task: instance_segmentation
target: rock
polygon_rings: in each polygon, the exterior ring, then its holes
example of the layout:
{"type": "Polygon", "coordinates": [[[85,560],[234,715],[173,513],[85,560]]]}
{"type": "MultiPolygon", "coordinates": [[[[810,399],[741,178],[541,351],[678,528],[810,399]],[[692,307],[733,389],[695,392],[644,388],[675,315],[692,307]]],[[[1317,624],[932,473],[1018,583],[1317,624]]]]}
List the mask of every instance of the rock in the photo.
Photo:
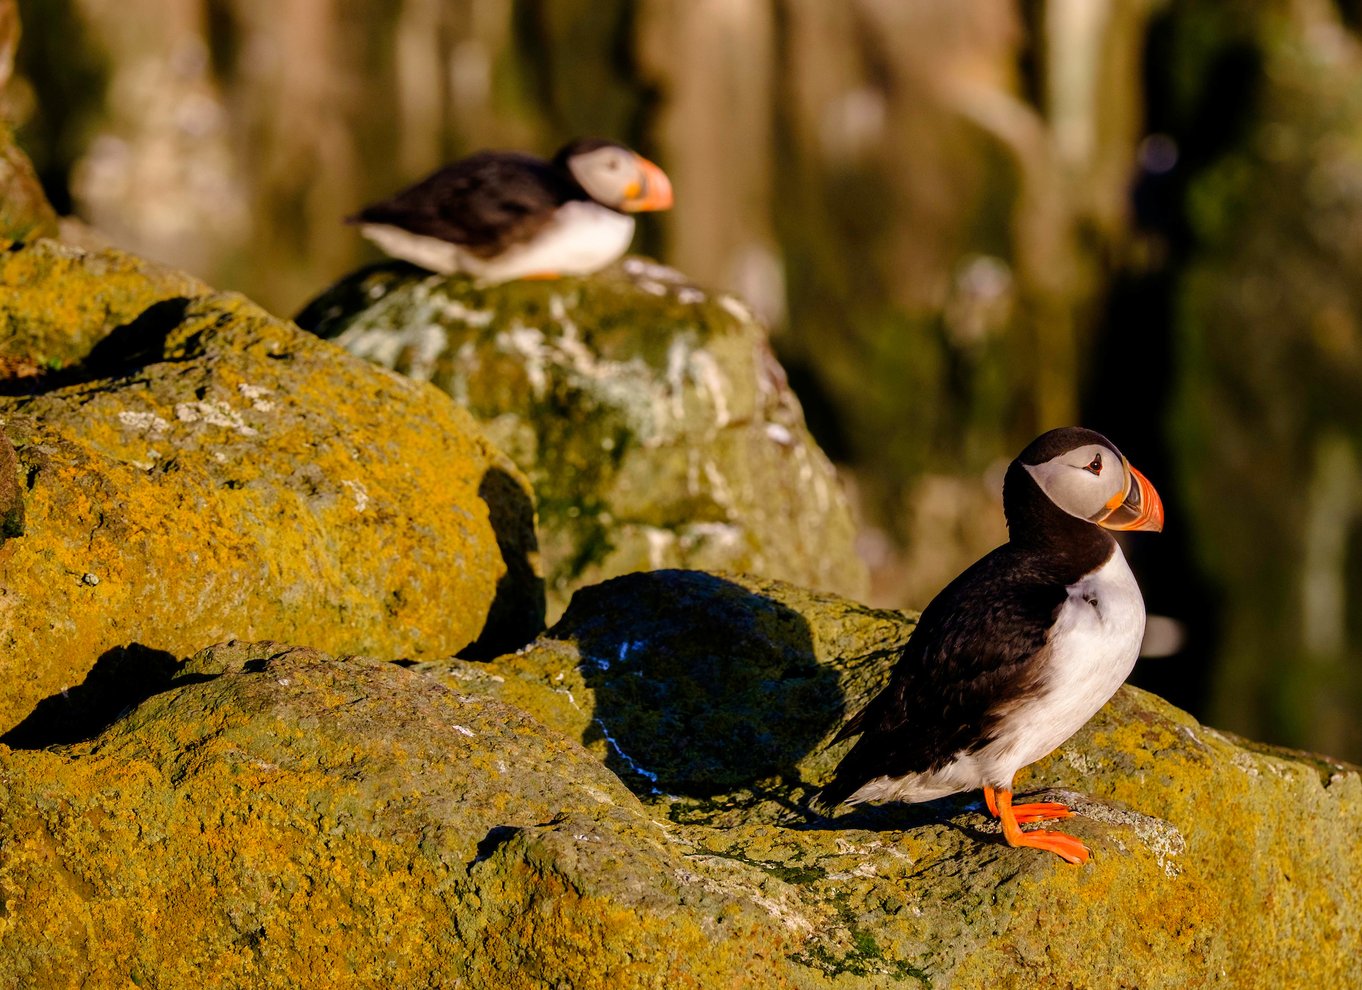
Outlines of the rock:
{"type": "Polygon", "coordinates": [[[22,535],[24,528],[23,486],[20,478],[17,458],[12,444],[8,437],[0,431],[0,541],[22,535]]]}
{"type": "Polygon", "coordinates": [[[420,668],[449,683],[526,709],[552,728],[577,738],[638,792],[706,795],[748,787],[767,777],[818,777],[832,769],[827,746],[854,704],[879,684],[914,627],[914,618],[779,582],[743,576],[671,570],[628,575],[577,592],[562,619],[531,647],[491,664],[431,662],[420,668]]]}
{"type": "Polygon", "coordinates": [[[787,962],[794,986],[1073,986],[1077,987],[1350,986],[1362,982],[1362,959],[1352,950],[1362,929],[1362,851],[1355,839],[1362,811],[1362,770],[1326,758],[1265,747],[1205,727],[1152,695],[1127,687],[1062,749],[1024,773],[1020,787],[1067,800],[1079,815],[1062,826],[1090,844],[1095,861],[1081,868],[1005,846],[976,793],[919,806],[864,807],[823,819],[805,810],[810,791],[825,782],[848,743],[826,746],[837,727],[878,689],[912,618],[748,579],[674,573],[629,576],[579,594],[561,622],[529,649],[490,665],[429,663],[420,668],[468,691],[508,699],[560,731],[578,736],[695,846],[691,861],[761,869],[798,917],[815,920],[787,962]]]}
{"type": "Polygon", "coordinates": [[[630,571],[680,567],[756,573],[854,597],[865,594],[868,575],[853,546],[855,527],[831,465],[809,436],[797,401],[769,349],[764,330],[735,298],[705,294],[674,271],[635,258],[589,278],[480,287],[468,279],[433,276],[399,264],[380,265],[352,275],[307,306],[298,323],[370,360],[441,388],[470,410],[535,485],[550,616],[560,614],[573,590],[630,571]]]}
{"type": "MultiPolygon", "coordinates": [[[[414,669],[267,643],[214,647],[173,670],[170,684],[92,740],[42,751],[0,750],[0,970],[23,986],[198,987],[208,971],[223,985],[459,987],[468,990],[568,986],[578,990],[687,986],[861,990],[874,987],[1354,987],[1362,977],[1355,945],[1362,922],[1362,849],[1355,840],[1362,771],[1327,759],[1261,747],[1208,729],[1144,692],[1124,688],[1083,732],[1031,772],[1028,785],[1071,802],[1080,815],[1064,824],[1095,850],[1093,862],[1073,868],[1051,855],[1004,846],[975,795],[919,806],[859,809],[830,819],[809,815],[802,803],[829,765],[800,755],[869,694],[909,619],[754,581],[745,594],[769,600],[744,620],[738,584],[694,575],[646,575],[611,583],[537,646],[596,656],[594,648],[625,640],[625,603],[662,602],[664,581],[695,606],[717,605],[702,645],[688,659],[717,676],[726,664],[742,686],[744,657],[723,645],[719,628],[748,646],[769,645],[755,661],[772,680],[801,616],[809,635],[786,659],[792,672],[859,650],[833,666],[825,711],[768,705],[767,718],[816,716],[816,731],[773,725],[795,748],[779,760],[738,738],[720,769],[732,781],[747,751],[754,780],[783,763],[785,776],[702,796],[653,792],[641,800],[553,723],[563,709],[544,707],[544,721],[481,693],[489,685],[533,684],[512,663],[447,665],[441,686],[433,662],[414,669]]],[[[653,670],[660,683],[636,694],[643,705],[672,685],[688,693],[686,657],[646,662],[630,656],[634,671],[653,670]]],[[[651,755],[691,744],[684,725],[657,724],[651,755]]],[[[569,705],[602,702],[564,679],[569,705]]],[[[739,688],[731,704],[750,707],[755,692],[739,688]]],[[[518,696],[529,703],[552,692],[527,686],[518,696]]],[[[595,715],[612,734],[624,713],[595,715]]],[[[641,626],[675,647],[658,620],[641,626]]],[[[730,694],[717,692],[710,706],[730,707],[730,694]]]]}
{"type": "Polygon", "coordinates": [[[15,986],[199,987],[208,973],[218,986],[483,988],[674,986],[801,987],[788,960],[812,924],[783,903],[758,869],[690,857],[692,844],[652,817],[617,779],[574,743],[507,705],[461,695],[400,666],[265,643],[217,647],[190,660],[171,685],[92,741],[52,751],[0,751],[0,968],[15,986]]]}
{"type": "Polygon", "coordinates": [[[26,534],[0,547],[0,675],[9,687],[0,699],[0,732],[22,724],[6,741],[57,741],[119,711],[118,670],[136,686],[162,676],[166,662],[225,638],[265,636],[385,657],[427,658],[455,653],[482,636],[485,650],[518,646],[542,628],[542,605],[535,588],[510,587],[503,574],[527,580],[534,550],[530,498],[524,479],[482,437],[470,417],[435,391],[372,367],[264,313],[239,296],[213,293],[192,280],[114,252],[91,255],[50,242],[0,254],[0,309],[6,314],[0,356],[13,361],[40,355],[63,370],[0,382],[0,421],[16,447],[25,485],[26,534]]]}
{"type": "Polygon", "coordinates": [[[16,145],[7,125],[0,123],[0,239],[21,241],[56,235],[57,229],[57,216],[48,202],[28,157],[16,145]]]}

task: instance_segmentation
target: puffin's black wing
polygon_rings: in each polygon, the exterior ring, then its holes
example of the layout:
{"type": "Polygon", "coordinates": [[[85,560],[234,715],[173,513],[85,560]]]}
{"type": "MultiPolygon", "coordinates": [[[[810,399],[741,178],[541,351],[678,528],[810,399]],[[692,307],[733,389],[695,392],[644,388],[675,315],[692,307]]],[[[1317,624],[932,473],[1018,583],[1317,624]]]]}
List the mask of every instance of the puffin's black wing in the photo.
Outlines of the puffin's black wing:
{"type": "Polygon", "coordinates": [[[505,152],[481,152],[446,167],[388,199],[365,207],[347,222],[391,225],[413,233],[457,243],[480,257],[493,257],[513,246],[528,241],[551,220],[558,207],[569,200],[586,198],[583,190],[564,173],[546,161],[530,156],[505,152]]]}
{"type": "Polygon", "coordinates": [[[1033,560],[1006,544],[975,563],[942,591],[925,609],[885,689],[845,726],[837,737],[862,736],[841,762],[833,779],[817,800],[830,808],[840,803],[870,780],[936,770],[960,753],[979,749],[991,739],[989,713],[1021,700],[1035,690],[1051,624],[1067,596],[1066,579],[1038,568],[1033,560]]]}

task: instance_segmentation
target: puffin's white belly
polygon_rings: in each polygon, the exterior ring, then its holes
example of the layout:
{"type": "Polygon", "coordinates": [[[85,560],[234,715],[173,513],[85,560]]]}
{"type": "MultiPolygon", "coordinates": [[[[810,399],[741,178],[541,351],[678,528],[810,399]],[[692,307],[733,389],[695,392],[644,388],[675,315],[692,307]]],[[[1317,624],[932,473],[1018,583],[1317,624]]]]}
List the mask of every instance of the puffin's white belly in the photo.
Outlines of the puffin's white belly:
{"type": "Polygon", "coordinates": [[[1050,753],[1081,728],[1113,695],[1130,672],[1138,656],[1145,626],[1145,608],[1139,588],[1118,545],[1107,563],[1068,589],[1068,597],[1055,616],[1037,691],[1014,706],[998,709],[993,741],[973,753],[963,754],[931,774],[910,774],[900,778],[880,777],[866,783],[847,801],[924,801],[987,785],[1010,790],[1016,771],[1050,753]]]}
{"type": "Polygon", "coordinates": [[[390,255],[442,274],[465,272],[491,284],[539,274],[583,275],[597,271],[621,257],[631,244],[635,229],[635,218],[588,201],[572,201],[558,208],[553,219],[528,242],[513,247],[492,259],[481,258],[448,241],[412,233],[389,225],[361,224],[361,233],[390,255]]]}
{"type": "Polygon", "coordinates": [[[1002,715],[999,736],[976,754],[994,771],[988,783],[1002,787],[1018,769],[1050,753],[1081,728],[1113,696],[1135,665],[1143,638],[1146,614],[1140,590],[1119,546],[1107,563],[1068,589],[1068,597],[1056,615],[1038,693],[1002,715]]]}

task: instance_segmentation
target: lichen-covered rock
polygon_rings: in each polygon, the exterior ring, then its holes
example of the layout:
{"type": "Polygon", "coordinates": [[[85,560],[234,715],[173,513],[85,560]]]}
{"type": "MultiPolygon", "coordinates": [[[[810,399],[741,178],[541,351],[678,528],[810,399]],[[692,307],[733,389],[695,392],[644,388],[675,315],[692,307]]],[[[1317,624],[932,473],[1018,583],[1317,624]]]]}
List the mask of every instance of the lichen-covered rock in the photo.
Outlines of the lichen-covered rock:
{"type": "Polygon", "coordinates": [[[16,536],[22,535],[24,523],[23,487],[19,474],[19,466],[13,446],[7,435],[0,431],[0,541],[16,536]]]}
{"type": "Polygon", "coordinates": [[[771,352],[763,329],[740,302],[691,287],[675,271],[634,258],[589,278],[483,287],[467,279],[438,277],[398,264],[373,267],[344,280],[306,308],[298,322],[361,356],[442,388],[465,406],[531,479],[536,492],[551,616],[560,613],[574,589],[630,571],[677,567],[750,572],[856,597],[865,593],[868,576],[853,547],[855,528],[834,471],[805,428],[802,412],[771,352]]]}
{"type": "Polygon", "coordinates": [[[210,649],[188,662],[172,685],[90,742],[47,751],[0,751],[0,983],[16,987],[407,987],[494,990],[748,986],[770,988],[813,986],[789,960],[814,926],[760,870],[703,856],[673,827],[656,821],[618,780],[574,743],[509,706],[460,694],[396,665],[266,643],[210,649]]]}
{"type": "Polygon", "coordinates": [[[0,123],[0,240],[29,240],[55,235],[57,231],[57,217],[45,196],[29,159],[17,146],[7,125],[0,123]]]}
{"type": "MultiPolygon", "coordinates": [[[[769,750],[737,740],[722,769],[730,781],[748,751],[756,784],[701,796],[649,790],[641,799],[552,722],[485,696],[487,665],[451,664],[439,684],[434,663],[413,668],[262,643],[216,647],[173,669],[168,685],[91,740],[45,750],[0,750],[0,971],[17,986],[296,987],[413,986],[470,990],[691,988],[1071,988],[1354,987],[1362,980],[1362,846],[1355,840],[1362,790],[1358,767],[1245,743],[1204,727],[1151,696],[1129,688],[1026,781],[1068,801],[1079,815],[1063,824],[1094,848],[1094,861],[1076,868],[1038,850],[1006,848],[974,795],[922,806],[859,809],[828,820],[805,810],[808,787],[827,771],[793,751],[772,771],[769,750]]],[[[810,643],[791,652],[790,669],[864,649],[864,659],[837,664],[817,733],[771,726],[800,748],[873,690],[873,676],[855,688],[854,667],[883,672],[886,648],[911,621],[755,582],[747,593],[772,599],[744,623],[734,588],[712,587],[713,624],[758,650],[763,677],[773,678],[796,613],[808,623],[810,643]]],[[[557,631],[556,650],[604,645],[612,619],[602,597],[557,631]]],[[[692,660],[742,680],[742,658],[713,635],[692,660]]],[[[691,744],[681,723],[658,726],[649,756],[691,744]]],[[[651,698],[687,677],[681,662],[644,664],[659,680],[651,698]]],[[[712,708],[752,704],[752,690],[713,694],[712,708]]],[[[579,705],[599,704],[604,691],[579,695],[567,676],[557,690],[579,705]]],[[[677,593],[703,606],[705,583],[678,577],[677,593]]],[[[776,703],[762,717],[804,717],[809,711],[776,703]]],[[[500,661],[504,684],[532,680],[500,661]]],[[[527,705],[552,690],[520,689],[527,705]]],[[[604,714],[604,732],[624,722],[604,714]]]]}
{"type": "Polygon", "coordinates": [[[563,618],[531,647],[491,664],[432,662],[420,668],[450,683],[527,709],[551,727],[577,738],[637,791],[705,795],[748,787],[763,778],[825,775],[836,762],[826,747],[854,705],[880,683],[915,625],[913,617],[773,580],[690,571],[665,570],[624,576],[577,592],[563,618]]]}
{"type": "Polygon", "coordinates": [[[27,718],[23,739],[39,739],[101,692],[74,690],[100,660],[120,666],[128,649],[173,658],[224,638],[269,637],[389,658],[448,656],[481,636],[504,649],[518,645],[542,629],[542,605],[531,589],[507,587],[505,556],[529,558],[533,550],[530,496],[524,481],[482,437],[472,418],[435,391],[366,364],[235,297],[115,253],[93,254],[42,242],[0,254],[1,359],[58,355],[64,370],[3,382],[0,421],[16,448],[24,485],[25,534],[0,546],[0,732],[27,718]],[[484,627],[498,594],[520,606],[495,612],[493,629],[484,627]],[[512,521],[494,533],[487,502],[512,521]]]}
{"type": "Polygon", "coordinates": [[[835,729],[877,689],[913,620],[771,583],[689,573],[626,576],[578,597],[561,622],[529,649],[490,665],[429,663],[420,668],[469,692],[505,698],[553,727],[580,737],[694,847],[693,862],[764,871],[809,929],[786,963],[809,986],[1051,987],[1309,987],[1362,985],[1362,844],[1357,841],[1362,805],[1362,770],[1327,759],[1254,745],[1203,726],[1150,694],[1125,687],[1084,730],[1019,780],[1022,790],[1056,794],[1079,813],[1062,825],[1095,850],[1092,863],[1074,868],[1047,854],[1004,846],[977,793],[919,806],[863,807],[824,819],[807,811],[807,800],[848,744],[826,746],[835,729]]]}

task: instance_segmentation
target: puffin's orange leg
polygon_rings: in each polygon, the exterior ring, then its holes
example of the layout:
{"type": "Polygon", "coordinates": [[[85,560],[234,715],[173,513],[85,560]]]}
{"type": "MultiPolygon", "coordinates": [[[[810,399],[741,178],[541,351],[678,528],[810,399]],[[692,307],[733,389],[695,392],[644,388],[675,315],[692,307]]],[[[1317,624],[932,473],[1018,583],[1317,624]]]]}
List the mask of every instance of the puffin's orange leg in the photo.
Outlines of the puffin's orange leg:
{"type": "Polygon", "coordinates": [[[1090,855],[1088,848],[1078,839],[1063,833],[1045,830],[1021,831],[1012,804],[1012,792],[1000,789],[995,797],[1005,838],[1009,846],[1038,848],[1050,851],[1071,863],[1080,864],[1087,861],[1090,855]]]}
{"type": "Polygon", "coordinates": [[[528,274],[520,277],[524,280],[545,281],[552,280],[556,280],[561,277],[559,273],[548,271],[540,272],[528,274]]]}
{"type": "MultiPolygon", "coordinates": [[[[1062,804],[1051,802],[1034,802],[1014,805],[1012,809],[1015,820],[1020,824],[1027,824],[1046,819],[1060,819],[1073,816],[1073,812],[1062,804]]],[[[994,789],[989,786],[984,786],[985,801],[991,815],[996,818],[1000,816],[994,789]]]]}

